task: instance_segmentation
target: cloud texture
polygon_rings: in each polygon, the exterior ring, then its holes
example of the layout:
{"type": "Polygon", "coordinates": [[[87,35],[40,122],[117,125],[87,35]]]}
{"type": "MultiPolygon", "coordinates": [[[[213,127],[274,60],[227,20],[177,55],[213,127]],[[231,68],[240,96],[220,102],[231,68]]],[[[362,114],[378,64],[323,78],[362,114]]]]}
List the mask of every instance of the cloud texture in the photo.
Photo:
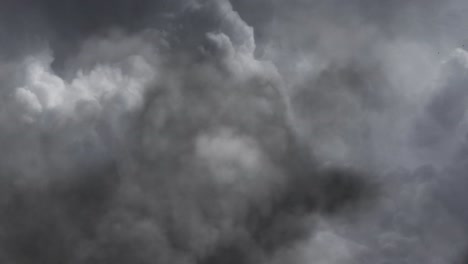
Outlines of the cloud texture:
{"type": "Polygon", "coordinates": [[[0,0],[0,189],[0,263],[143,263],[215,264],[220,263],[313,263],[326,264],[365,263],[463,263],[466,252],[468,211],[465,202],[466,141],[468,129],[466,116],[468,53],[464,50],[466,23],[463,12],[468,6],[462,1],[365,1],[194,0],[182,1],[118,0],[20,1],[0,0]]]}

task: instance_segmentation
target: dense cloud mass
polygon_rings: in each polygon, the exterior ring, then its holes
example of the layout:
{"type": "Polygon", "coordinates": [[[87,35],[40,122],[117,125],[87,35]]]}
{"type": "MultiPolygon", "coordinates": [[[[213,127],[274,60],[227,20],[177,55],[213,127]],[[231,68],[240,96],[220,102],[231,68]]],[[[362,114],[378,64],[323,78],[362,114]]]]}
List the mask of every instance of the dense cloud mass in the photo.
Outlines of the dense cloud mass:
{"type": "Polygon", "coordinates": [[[468,167],[468,115],[468,53],[465,48],[468,19],[464,17],[468,6],[464,1],[269,0],[0,0],[0,146],[3,154],[0,163],[0,262],[8,264],[66,263],[79,264],[105,263],[248,264],[302,264],[395,263],[462,264],[468,260],[468,212],[465,174],[468,167]]]}

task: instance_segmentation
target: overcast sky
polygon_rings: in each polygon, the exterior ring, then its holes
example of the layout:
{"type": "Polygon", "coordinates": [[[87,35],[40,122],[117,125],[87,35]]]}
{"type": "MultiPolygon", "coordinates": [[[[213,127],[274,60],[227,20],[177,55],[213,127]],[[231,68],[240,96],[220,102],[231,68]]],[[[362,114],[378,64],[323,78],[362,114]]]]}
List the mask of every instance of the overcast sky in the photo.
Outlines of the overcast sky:
{"type": "Polygon", "coordinates": [[[462,264],[466,262],[468,222],[467,190],[468,148],[468,85],[467,18],[468,4],[461,0],[437,1],[297,0],[0,0],[0,211],[0,263],[58,263],[85,264],[104,263],[251,264],[304,264],[395,263],[462,264]]]}

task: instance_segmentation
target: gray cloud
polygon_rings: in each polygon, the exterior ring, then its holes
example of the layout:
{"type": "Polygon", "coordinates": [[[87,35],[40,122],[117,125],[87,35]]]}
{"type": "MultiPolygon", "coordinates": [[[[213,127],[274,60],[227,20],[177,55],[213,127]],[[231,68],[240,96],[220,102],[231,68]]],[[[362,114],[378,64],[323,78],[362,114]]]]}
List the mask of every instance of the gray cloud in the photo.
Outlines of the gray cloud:
{"type": "Polygon", "coordinates": [[[466,219],[463,184],[466,131],[463,87],[466,73],[466,52],[461,48],[451,53],[462,41],[464,3],[455,0],[447,2],[363,1],[211,1],[106,1],[5,0],[0,2],[0,72],[0,145],[4,154],[0,162],[0,210],[0,260],[5,263],[304,263],[457,263],[466,245],[466,219]]]}

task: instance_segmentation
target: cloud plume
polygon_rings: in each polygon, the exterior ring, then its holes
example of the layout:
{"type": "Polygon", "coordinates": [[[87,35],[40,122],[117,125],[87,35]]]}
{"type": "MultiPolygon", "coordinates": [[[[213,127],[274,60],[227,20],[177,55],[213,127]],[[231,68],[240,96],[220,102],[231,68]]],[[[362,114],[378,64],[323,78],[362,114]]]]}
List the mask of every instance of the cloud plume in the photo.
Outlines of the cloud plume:
{"type": "Polygon", "coordinates": [[[353,1],[206,0],[174,1],[0,0],[0,126],[0,263],[178,263],[183,264],[248,263],[460,263],[466,253],[468,209],[464,204],[466,141],[466,81],[468,54],[463,48],[466,3],[456,0],[441,3],[437,1],[353,1]]]}

